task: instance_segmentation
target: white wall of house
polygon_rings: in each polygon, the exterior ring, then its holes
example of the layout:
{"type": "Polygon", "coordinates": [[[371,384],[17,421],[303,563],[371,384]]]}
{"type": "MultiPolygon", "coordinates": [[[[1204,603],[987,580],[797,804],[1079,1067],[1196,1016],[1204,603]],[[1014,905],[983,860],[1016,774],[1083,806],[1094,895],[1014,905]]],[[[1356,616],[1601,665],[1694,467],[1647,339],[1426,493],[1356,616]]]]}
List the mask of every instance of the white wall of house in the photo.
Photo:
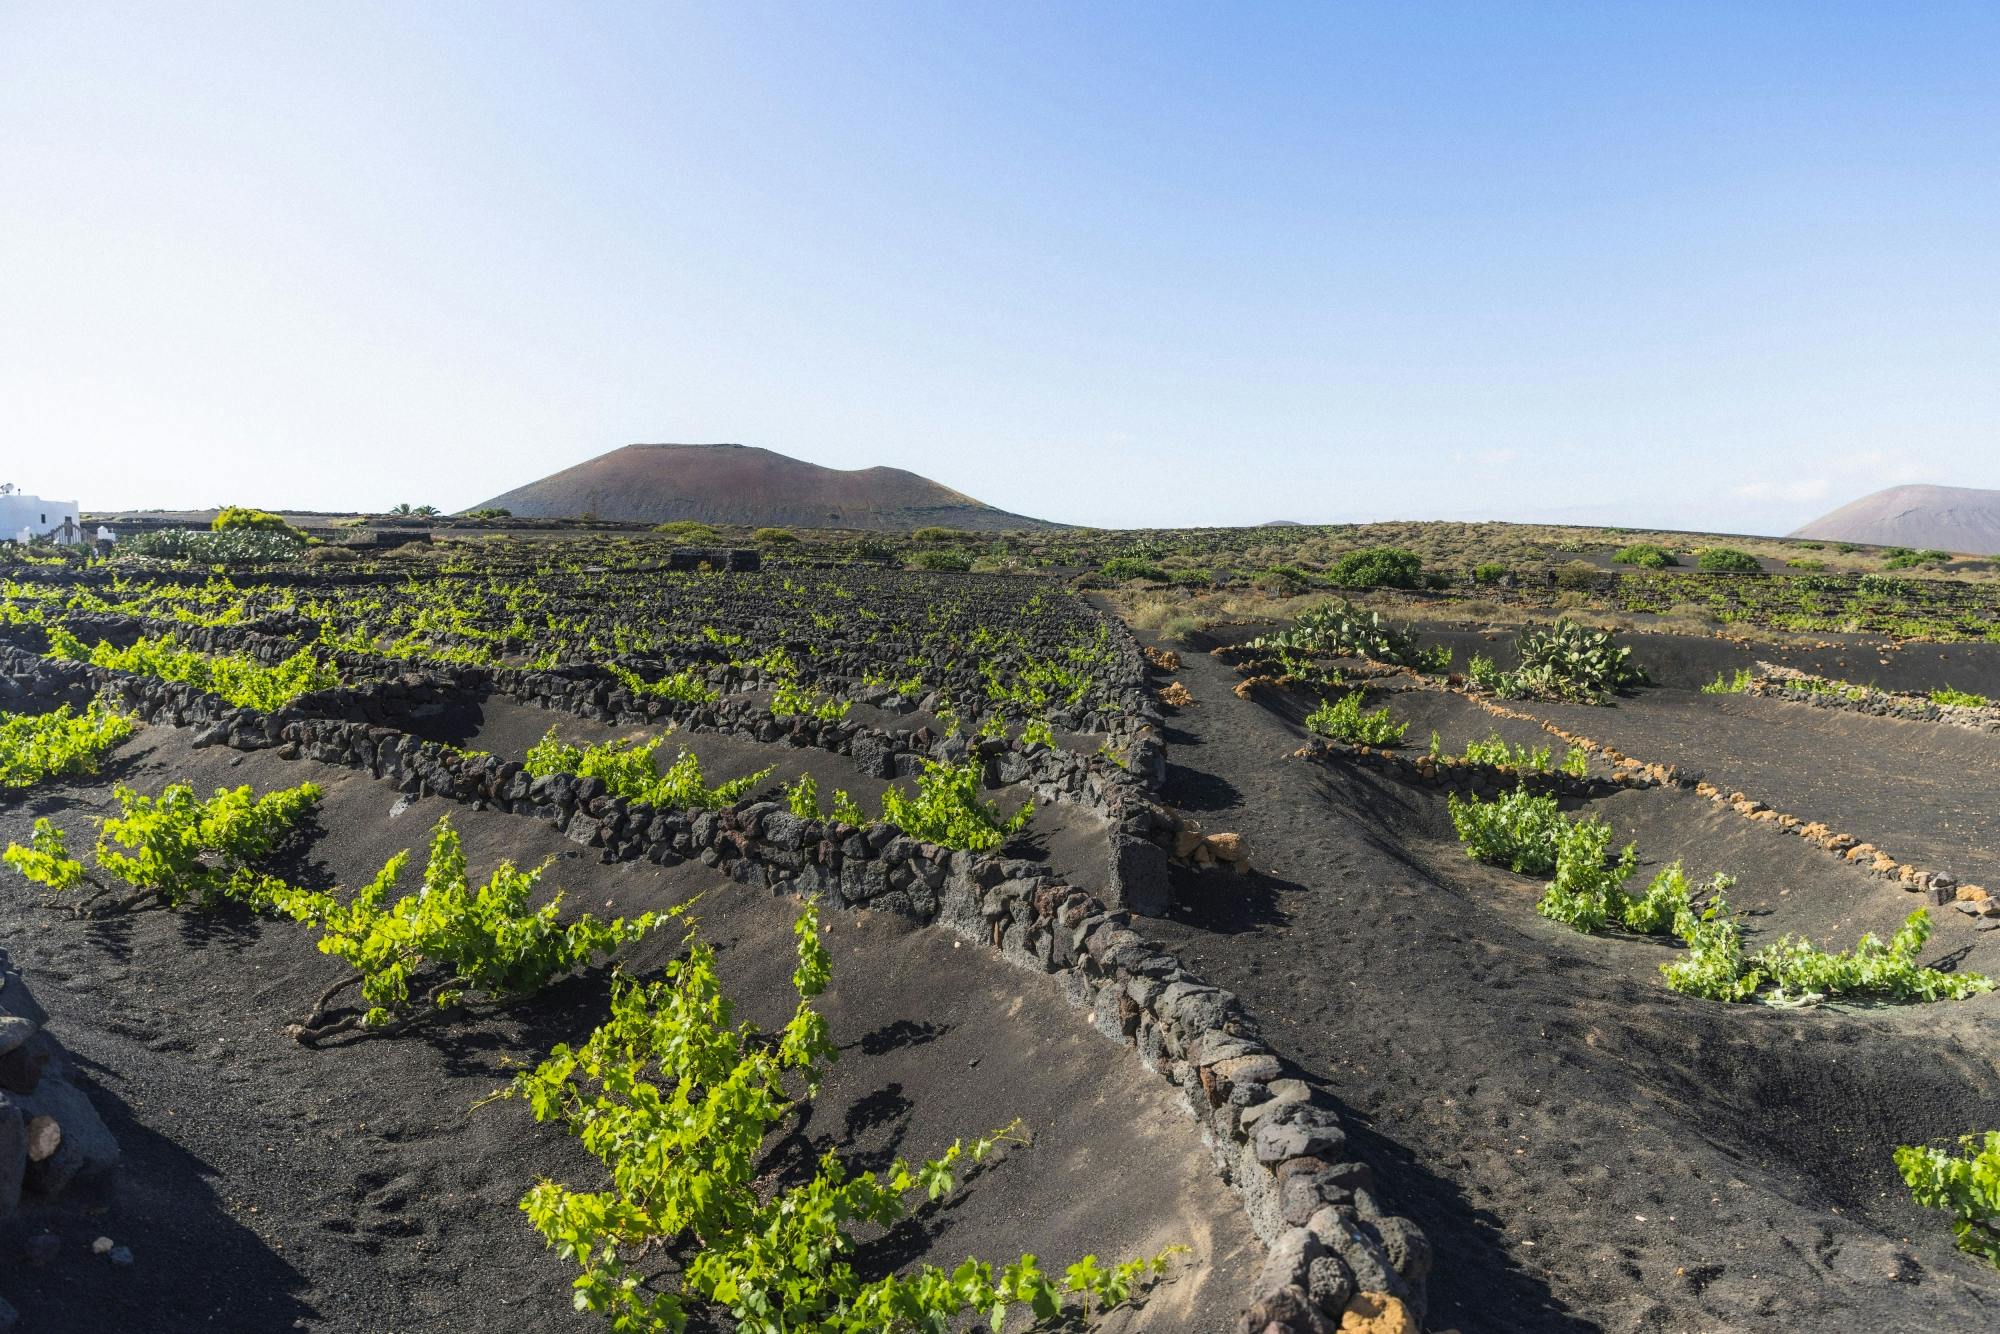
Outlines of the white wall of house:
{"type": "Polygon", "coordinates": [[[0,540],[27,541],[56,532],[67,524],[67,532],[87,538],[80,525],[80,512],[77,502],[49,500],[12,491],[0,492],[0,540]]]}

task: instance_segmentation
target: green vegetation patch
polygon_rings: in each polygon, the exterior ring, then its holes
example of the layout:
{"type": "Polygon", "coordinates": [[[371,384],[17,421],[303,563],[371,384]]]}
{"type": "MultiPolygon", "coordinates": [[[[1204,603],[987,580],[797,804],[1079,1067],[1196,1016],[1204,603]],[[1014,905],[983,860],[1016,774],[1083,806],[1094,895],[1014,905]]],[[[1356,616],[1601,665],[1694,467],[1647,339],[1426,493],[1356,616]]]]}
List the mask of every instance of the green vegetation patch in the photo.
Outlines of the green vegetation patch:
{"type": "Polygon", "coordinates": [[[654,755],[666,737],[603,742],[580,748],[561,741],[553,724],[542,739],[525,756],[525,770],[536,778],[564,774],[600,780],[611,794],[664,809],[721,809],[734,805],[767,779],[775,766],[712,786],[705,780],[700,759],[686,749],[662,772],[654,755]]]}
{"type": "Polygon", "coordinates": [[[1656,544],[1638,543],[1619,548],[1611,557],[1615,563],[1650,569],[1661,569],[1677,566],[1679,562],[1674,552],[1656,544]]]}
{"type": "Polygon", "coordinates": [[[253,908],[267,908],[283,884],[253,867],[282,844],[321,796],[321,789],[309,783],[257,797],[250,786],[217,790],[212,799],[199,799],[190,784],[170,784],[158,798],[147,798],[124,786],[113,789],[122,813],[100,820],[90,868],[69,853],[66,832],[44,817],[36,820],[29,845],[10,844],[0,859],[33,882],[63,892],[88,883],[96,890],[78,908],[87,908],[113,891],[109,880],[121,882],[130,893],[115,906],[126,909],[151,900],[170,908],[213,908],[227,902],[253,908]]]}
{"type": "Polygon", "coordinates": [[[1384,747],[1399,745],[1408,728],[1407,722],[1394,722],[1386,705],[1372,711],[1363,711],[1364,692],[1354,691],[1336,701],[1326,701],[1304,718],[1305,727],[1317,734],[1345,742],[1384,747]]]}
{"type": "Polygon", "coordinates": [[[1951,1213],[1954,1237],[1959,1248],[2000,1269],[2000,1131],[1988,1131],[1982,1137],[1969,1135],[1959,1138],[1960,1154],[1925,1146],[1901,1146],[1894,1151],[1894,1162],[1918,1205],[1951,1213]]]}
{"type": "Polygon", "coordinates": [[[1351,551],[1338,558],[1326,573],[1327,583],[1346,588],[1389,588],[1412,589],[1424,587],[1422,559],[1417,553],[1398,547],[1380,546],[1351,551]]]}
{"type": "Polygon", "coordinates": [[[369,885],[345,902],[334,894],[283,887],[272,898],[276,909],[319,932],[318,950],[348,963],[356,973],[324,994],[302,1030],[324,1034],[336,1026],[319,1022],[327,1006],[345,987],[358,985],[367,1008],[360,1020],[362,1027],[379,1028],[411,1013],[413,982],[428,981],[427,1002],[439,1008],[456,1005],[468,990],[493,998],[523,996],[540,990],[556,978],[637,941],[680,910],[605,920],[586,914],[561,922],[561,892],[536,910],[527,906],[549,864],[525,871],[503,860],[483,885],[471,886],[461,840],[446,817],[435,826],[420,891],[388,901],[410,858],[408,850],[394,855],[369,885]]]}
{"type": "Polygon", "coordinates": [[[303,649],[278,663],[267,665],[243,654],[209,654],[181,648],[168,636],[142,638],[123,650],[101,640],[93,649],[59,625],[48,628],[49,657],[182,683],[218,695],[233,705],[273,712],[304,694],[336,688],[340,683],[338,673],[331,665],[320,661],[310,649],[303,649]]]}
{"type": "Polygon", "coordinates": [[[766,1145],[774,1131],[809,1103],[838,1049],[814,1002],[830,984],[832,959],[821,940],[816,907],[809,903],[796,920],[795,1008],[781,1029],[766,1036],[739,1022],[720,985],[714,951],[690,925],[681,952],[659,981],[618,983],[607,1020],[578,1046],[560,1045],[499,1095],[526,1101],[537,1121],[561,1127],[598,1159],[606,1180],[586,1192],[544,1178],[519,1205],[549,1246],[582,1270],[574,1284],[577,1308],[599,1313],[625,1334],[657,1334],[723,1316],[744,1333],[961,1329],[972,1315],[993,1328],[1044,1328],[1114,1308],[1166,1268],[1176,1250],[1108,1267],[1087,1255],[1054,1276],[1029,1254],[999,1266],[969,1259],[949,1270],[928,1265],[876,1278],[864,1277],[853,1261],[862,1228],[875,1235],[924,1208],[949,1201],[964,1174],[1004,1145],[1026,1143],[1016,1121],[973,1142],[955,1141],[934,1159],[915,1163],[897,1157],[882,1173],[858,1170],[829,1148],[797,1182],[772,1187],[766,1175],[766,1145]],[[1063,1311],[1073,1297],[1083,1310],[1063,1311]]]}
{"type": "Polygon", "coordinates": [[[1744,953],[1740,926],[1719,894],[1698,914],[1690,909],[1681,911],[1674,929],[1687,948],[1684,957],[1661,966],[1670,988],[1684,993],[1732,1003],[1760,998],[1774,1004],[1800,1005],[1847,997],[1909,1002],[1961,999],[1991,990],[1995,984],[1982,974],[1946,971],[1920,966],[1915,960],[1932,931],[1927,909],[1916,908],[1886,944],[1872,933],[1864,935],[1851,950],[1828,952],[1789,934],[1751,956],[1744,953]]]}
{"type": "Polygon", "coordinates": [[[1738,549],[1725,547],[1712,547],[1699,550],[1696,554],[1697,569],[1710,572],[1745,573],[1760,573],[1763,567],[1755,557],[1738,549]]]}
{"type": "Polygon", "coordinates": [[[96,775],[104,755],[130,737],[137,727],[136,719],[112,710],[95,700],[79,716],[66,704],[51,712],[36,715],[0,714],[0,790],[25,788],[46,781],[96,775]]]}

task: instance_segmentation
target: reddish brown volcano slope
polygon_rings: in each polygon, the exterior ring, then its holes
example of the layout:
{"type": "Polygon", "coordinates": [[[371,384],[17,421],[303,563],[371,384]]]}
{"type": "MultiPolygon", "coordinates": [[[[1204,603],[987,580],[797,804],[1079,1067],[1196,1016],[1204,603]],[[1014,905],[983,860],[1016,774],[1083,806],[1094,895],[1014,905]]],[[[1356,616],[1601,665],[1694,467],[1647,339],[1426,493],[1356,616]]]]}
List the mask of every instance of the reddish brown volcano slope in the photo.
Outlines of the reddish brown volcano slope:
{"type": "Polygon", "coordinates": [[[760,448],[731,444],[631,444],[498,496],[475,508],[501,507],[521,517],[576,517],[588,514],[601,519],[655,523],[695,519],[713,523],[903,531],[926,525],[985,531],[1052,528],[1059,525],[1002,511],[913,473],[885,466],[851,471],[827,468],[760,448]]]}

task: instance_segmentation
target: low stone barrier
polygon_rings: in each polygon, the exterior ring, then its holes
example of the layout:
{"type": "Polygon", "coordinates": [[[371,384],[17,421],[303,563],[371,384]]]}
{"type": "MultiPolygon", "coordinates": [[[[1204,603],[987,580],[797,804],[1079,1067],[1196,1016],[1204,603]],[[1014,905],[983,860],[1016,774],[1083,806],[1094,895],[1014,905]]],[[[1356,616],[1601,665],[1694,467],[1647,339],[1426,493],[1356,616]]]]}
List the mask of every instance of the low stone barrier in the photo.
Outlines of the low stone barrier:
{"type": "Polygon", "coordinates": [[[2000,732],[2000,706],[1939,704],[1925,695],[1883,691],[1869,686],[1849,685],[1778,665],[1759,662],[1753,669],[1754,677],[1743,693],[1822,708],[1873,716],[1943,724],[1986,733],[2000,732]],[[1816,689],[1811,682],[1827,682],[1816,689]]]}

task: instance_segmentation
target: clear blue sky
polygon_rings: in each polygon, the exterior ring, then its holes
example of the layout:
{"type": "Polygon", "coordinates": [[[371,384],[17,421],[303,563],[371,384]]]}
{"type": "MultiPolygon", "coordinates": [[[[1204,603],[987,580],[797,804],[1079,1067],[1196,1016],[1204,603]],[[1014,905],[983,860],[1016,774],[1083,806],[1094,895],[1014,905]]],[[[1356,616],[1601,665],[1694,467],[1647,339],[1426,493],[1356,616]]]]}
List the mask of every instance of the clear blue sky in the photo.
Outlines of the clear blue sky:
{"type": "Polygon", "coordinates": [[[1774,531],[1896,480],[2000,487],[2000,6],[1933,4],[775,4],[0,4],[0,478],[92,508],[232,502],[311,508],[465,505],[629,441],[743,441],[835,466],[902,465],[1010,510],[1118,526],[1411,517],[1540,518],[1774,531]]]}

